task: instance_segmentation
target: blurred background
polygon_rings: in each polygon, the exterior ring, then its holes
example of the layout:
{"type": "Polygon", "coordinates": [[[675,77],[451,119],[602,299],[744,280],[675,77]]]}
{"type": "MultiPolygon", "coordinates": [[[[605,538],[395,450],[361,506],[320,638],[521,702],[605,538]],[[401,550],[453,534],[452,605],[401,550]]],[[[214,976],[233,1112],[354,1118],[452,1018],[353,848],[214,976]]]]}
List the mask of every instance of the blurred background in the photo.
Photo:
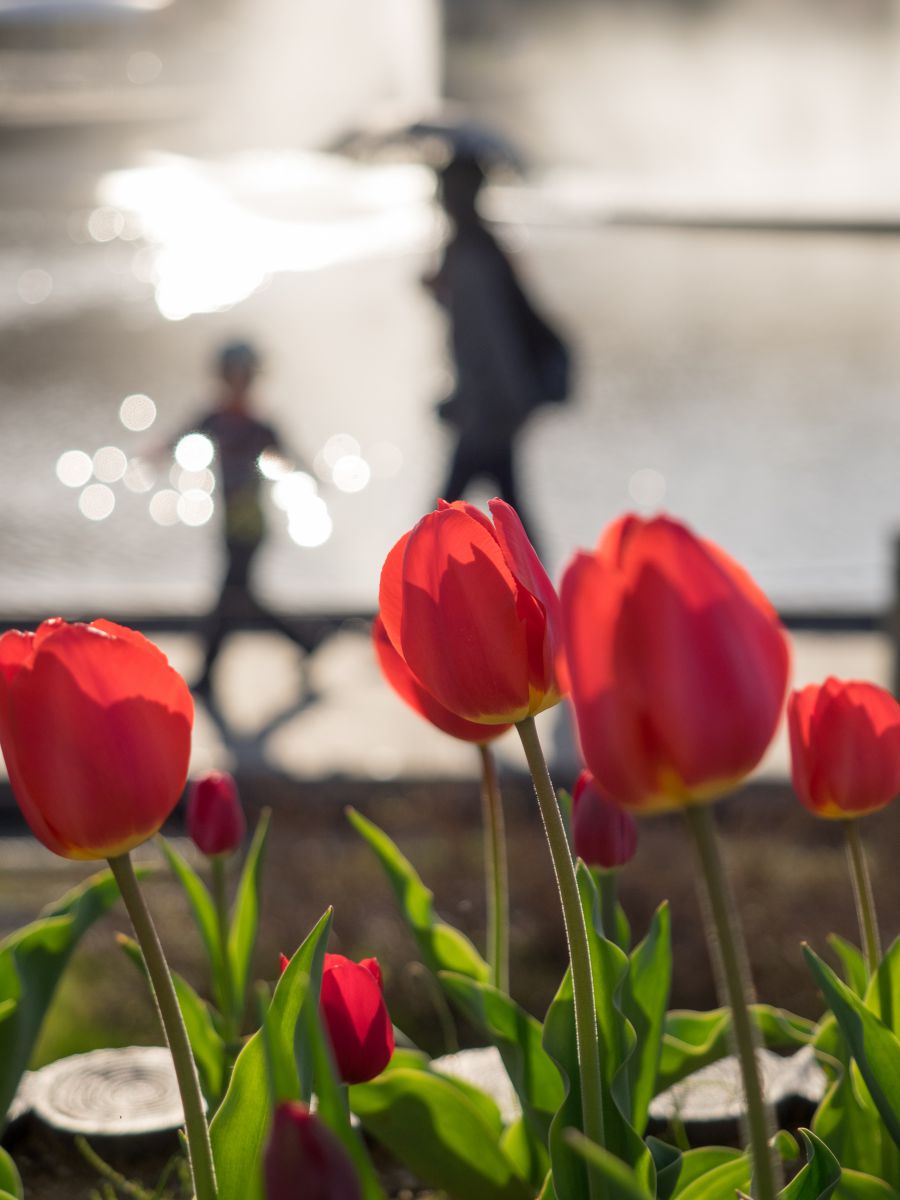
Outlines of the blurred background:
{"type": "MultiPolygon", "coordinates": [[[[692,522],[746,565],[780,608],[807,615],[796,643],[798,681],[839,673],[890,682],[892,645],[879,620],[893,603],[900,441],[900,7],[889,0],[329,0],[0,0],[0,618],[6,623],[59,614],[142,620],[191,679],[200,660],[189,626],[215,602],[221,570],[218,495],[204,455],[173,460],[168,448],[210,404],[216,348],[237,336],[260,351],[259,408],[307,473],[294,487],[273,470],[265,485],[270,534],[255,564],[258,595],[283,615],[317,614],[335,634],[307,660],[274,633],[235,639],[219,666],[225,729],[199,707],[195,765],[238,768],[250,807],[275,796],[298,829],[275,843],[275,879],[335,885],[335,862],[347,864],[342,949],[404,958],[386,891],[341,821],[337,802],[350,798],[388,826],[431,877],[447,915],[481,936],[475,758],[408,715],[380,682],[363,631],[342,618],[373,611],[385,551],[433,503],[451,447],[433,406],[449,390],[445,318],[420,281],[435,269],[444,232],[427,155],[405,129],[453,109],[509,146],[509,166],[490,181],[483,208],[523,280],[576,356],[576,390],[569,404],[541,408],[521,437],[523,482],[551,575],[623,508],[666,509],[692,522]],[[315,807],[316,824],[290,810],[315,807]],[[446,856],[451,835],[466,851],[446,856]],[[441,776],[440,788],[408,782],[441,776]]],[[[818,1003],[795,953],[798,937],[853,931],[849,901],[832,886],[841,854],[831,834],[789,807],[782,746],[744,809],[727,806],[765,997],[814,1011],[818,1003]],[[772,921],[772,872],[778,873],[780,925],[772,921]]],[[[508,757],[518,861],[544,864],[547,889],[535,889],[532,866],[513,882],[522,996],[537,1009],[551,992],[562,957],[549,873],[513,748],[508,757]]],[[[712,1001],[688,878],[671,879],[673,822],[649,822],[627,893],[641,923],[667,890],[681,898],[679,1003],[712,1001]]],[[[271,898],[268,954],[290,947],[333,894],[310,893],[278,926],[271,898]]],[[[11,928],[47,885],[38,871],[35,892],[10,883],[2,917],[11,928]]],[[[899,903],[885,813],[872,867],[899,903]]],[[[555,732],[557,759],[574,769],[565,729],[555,732]]],[[[175,959],[190,974],[188,948],[175,959]]]]}

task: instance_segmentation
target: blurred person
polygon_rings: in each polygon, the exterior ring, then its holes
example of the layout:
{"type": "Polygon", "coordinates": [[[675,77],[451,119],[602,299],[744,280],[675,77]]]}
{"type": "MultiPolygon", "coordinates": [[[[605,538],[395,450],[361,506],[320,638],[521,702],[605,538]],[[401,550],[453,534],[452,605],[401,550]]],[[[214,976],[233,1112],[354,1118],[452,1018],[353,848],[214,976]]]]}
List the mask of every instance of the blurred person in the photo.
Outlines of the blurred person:
{"type": "Polygon", "coordinates": [[[219,350],[215,364],[219,384],[211,407],[187,432],[205,434],[215,447],[219,486],[224,502],[224,518],[221,526],[225,556],[225,569],[217,601],[207,618],[204,634],[206,646],[202,671],[192,690],[208,700],[212,690],[212,672],[225,638],[240,620],[251,614],[286,636],[306,652],[311,648],[302,637],[258,600],[250,583],[251,565],[266,536],[259,457],[265,451],[272,451],[288,459],[276,430],[254,414],[255,404],[253,386],[261,367],[260,355],[249,342],[231,341],[219,350]]]}
{"type": "Polygon", "coordinates": [[[456,380],[453,392],[437,405],[438,416],[456,432],[456,444],[441,496],[449,502],[460,498],[474,480],[487,480],[497,487],[499,495],[517,510],[534,543],[534,532],[522,501],[515,458],[515,441],[531,413],[542,403],[564,401],[569,391],[570,356],[566,345],[534,309],[506,256],[478,212],[478,198],[487,177],[477,158],[458,152],[439,173],[439,200],[453,227],[438,270],[423,282],[447,313],[456,380]]]}

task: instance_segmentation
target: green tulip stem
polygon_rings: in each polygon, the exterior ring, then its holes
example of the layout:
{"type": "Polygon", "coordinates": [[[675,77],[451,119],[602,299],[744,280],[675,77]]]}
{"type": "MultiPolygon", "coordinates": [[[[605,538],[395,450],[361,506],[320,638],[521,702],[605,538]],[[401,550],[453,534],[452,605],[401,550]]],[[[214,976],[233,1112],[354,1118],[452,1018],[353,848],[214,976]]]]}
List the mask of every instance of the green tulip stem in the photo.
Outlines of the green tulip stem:
{"type": "Polygon", "coordinates": [[[197,1071],[172,979],[156,929],[139,887],[130,856],[126,854],[108,859],[142,951],[165,1037],[172,1056],[183,1106],[190,1164],[196,1200],[217,1200],[217,1190],[211,1146],[197,1071]]]}
{"type": "MultiPolygon", "coordinates": [[[[573,863],[559,803],[549,775],[533,718],[527,717],[516,725],[531,773],[548,842],[560,896],[570,956],[578,1056],[580,1072],[583,1134],[601,1147],[605,1146],[598,1029],[588,934],[573,863]]],[[[591,1196],[595,1195],[595,1185],[591,1181],[591,1196]]]]}
{"type": "Polygon", "coordinates": [[[478,744],[482,769],[482,797],[487,908],[487,925],[488,959],[491,971],[491,985],[505,993],[509,992],[509,911],[507,857],[504,816],[494,755],[486,744],[478,744]]]}
{"type": "Polygon", "coordinates": [[[750,1013],[752,990],[747,952],[733,897],[725,875],[710,808],[707,804],[690,804],[683,809],[692,834],[705,886],[705,911],[708,943],[720,990],[731,1011],[733,1036],[741,1073],[746,1107],[746,1131],[753,1170],[754,1200],[774,1200],[779,1189],[776,1180],[777,1165],[769,1145],[770,1136],[774,1133],[774,1122],[763,1093],[756,1048],[755,1030],[750,1013]]]}
{"type": "Polygon", "coordinates": [[[234,983],[229,951],[229,927],[227,885],[224,854],[212,855],[210,860],[213,896],[220,954],[220,984],[223,1007],[224,1040],[229,1047],[235,1042],[239,1032],[238,1027],[242,1015],[236,1002],[234,983]]]}
{"type": "Polygon", "coordinates": [[[856,819],[848,819],[843,822],[848,861],[861,937],[868,971],[870,975],[874,973],[881,959],[881,946],[872,885],[866,856],[856,819]]]}

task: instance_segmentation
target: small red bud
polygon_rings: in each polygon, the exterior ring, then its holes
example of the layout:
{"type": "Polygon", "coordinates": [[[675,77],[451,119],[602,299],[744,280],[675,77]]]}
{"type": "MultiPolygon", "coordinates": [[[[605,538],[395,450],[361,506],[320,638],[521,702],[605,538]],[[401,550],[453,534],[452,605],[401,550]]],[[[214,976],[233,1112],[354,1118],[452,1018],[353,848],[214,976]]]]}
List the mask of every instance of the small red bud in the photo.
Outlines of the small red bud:
{"type": "Polygon", "coordinates": [[[233,778],[226,773],[215,771],[206,774],[194,782],[189,795],[187,810],[187,826],[190,837],[201,851],[208,856],[233,853],[241,846],[246,830],[246,822],[233,778]]]}
{"type": "Polygon", "coordinates": [[[621,867],[633,858],[637,845],[637,827],[633,816],[602,795],[591,773],[585,769],[580,775],[573,790],[572,833],[575,855],[583,860],[588,866],[609,869],[621,867]]]}
{"type": "Polygon", "coordinates": [[[361,1200],[362,1192],[351,1160],[343,1146],[327,1126],[300,1102],[282,1102],[276,1106],[264,1160],[264,1168],[267,1200],[294,1200],[302,1194],[304,1200],[361,1200]]]}

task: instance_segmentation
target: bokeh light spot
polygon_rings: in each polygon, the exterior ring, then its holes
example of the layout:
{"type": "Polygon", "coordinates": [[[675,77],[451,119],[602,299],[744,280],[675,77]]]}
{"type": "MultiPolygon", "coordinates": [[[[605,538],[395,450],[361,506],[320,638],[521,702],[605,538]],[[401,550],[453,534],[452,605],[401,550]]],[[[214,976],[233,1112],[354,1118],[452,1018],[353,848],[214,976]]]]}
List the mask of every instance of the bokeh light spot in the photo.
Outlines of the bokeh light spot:
{"type": "Polygon", "coordinates": [[[307,548],[313,548],[323,545],[331,536],[333,524],[325,502],[318,496],[311,495],[303,502],[291,508],[289,512],[288,531],[291,538],[297,545],[307,548]]]}
{"type": "Polygon", "coordinates": [[[60,482],[69,487],[76,488],[83,487],[91,477],[93,469],[91,457],[83,451],[73,449],[64,452],[57,460],[56,473],[60,482]]]}
{"type": "Polygon", "coordinates": [[[115,496],[111,488],[102,483],[96,483],[87,485],[83,490],[79,498],[79,508],[83,516],[93,521],[100,521],[105,519],[113,512],[115,505],[115,496]]]}
{"type": "Polygon", "coordinates": [[[93,456],[92,467],[94,476],[103,483],[111,483],[121,480],[125,475],[128,465],[127,457],[120,448],[113,446],[104,446],[97,450],[93,456]]]}
{"type": "Polygon", "coordinates": [[[149,510],[151,518],[158,524],[162,526],[171,526],[177,524],[179,519],[178,510],[178,502],[181,498],[179,493],[173,489],[162,489],[154,494],[150,501],[149,510]]]}
{"type": "Polygon", "coordinates": [[[34,305],[40,304],[50,296],[53,288],[53,279],[49,272],[41,268],[31,268],[24,271],[19,277],[17,287],[20,298],[25,304],[34,305]]]}
{"type": "Polygon", "coordinates": [[[119,209],[109,206],[102,206],[93,210],[88,219],[88,231],[92,240],[102,243],[112,241],[120,235],[125,226],[125,217],[119,209]]]}
{"type": "Polygon", "coordinates": [[[177,517],[183,524],[194,527],[201,526],[209,521],[214,511],[214,503],[211,497],[207,492],[196,489],[191,489],[179,496],[176,506],[177,517]]]}
{"type": "Polygon", "coordinates": [[[214,455],[214,448],[210,439],[203,434],[194,432],[186,435],[179,440],[175,449],[175,457],[178,465],[186,470],[198,471],[208,467],[212,462],[214,455]]]}
{"type": "Polygon", "coordinates": [[[148,395],[138,393],[127,396],[122,402],[119,411],[119,418],[123,426],[132,432],[141,432],[151,427],[157,417],[157,409],[153,400],[148,395]]]}
{"type": "Polygon", "coordinates": [[[371,471],[367,462],[358,453],[341,456],[334,464],[332,471],[333,484],[340,490],[347,493],[354,493],[363,490],[370,481],[371,471]]]}
{"type": "Polygon", "coordinates": [[[659,507],[665,497],[667,488],[665,477],[660,471],[654,468],[647,467],[636,470],[631,476],[628,483],[628,492],[635,505],[642,511],[652,511],[659,507]]]}
{"type": "Polygon", "coordinates": [[[296,506],[304,503],[309,499],[316,496],[317,488],[315,480],[305,472],[295,471],[285,476],[274,484],[272,491],[273,502],[284,511],[288,512],[296,506]]]}
{"type": "Polygon", "coordinates": [[[130,460],[123,478],[124,485],[131,491],[137,493],[143,493],[151,490],[155,482],[156,474],[151,465],[144,460],[137,457],[130,460]]]}

